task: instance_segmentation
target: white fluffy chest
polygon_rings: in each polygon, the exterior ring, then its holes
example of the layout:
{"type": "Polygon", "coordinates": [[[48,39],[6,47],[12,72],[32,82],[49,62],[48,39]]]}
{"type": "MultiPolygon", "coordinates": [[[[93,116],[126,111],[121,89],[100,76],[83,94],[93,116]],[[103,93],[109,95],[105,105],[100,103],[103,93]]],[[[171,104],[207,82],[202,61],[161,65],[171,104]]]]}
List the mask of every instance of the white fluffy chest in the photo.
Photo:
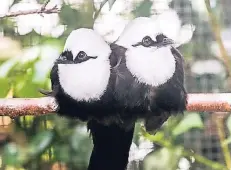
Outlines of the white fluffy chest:
{"type": "Polygon", "coordinates": [[[58,71],[60,84],[66,93],[74,99],[78,101],[82,101],[99,100],[100,98],[104,93],[107,88],[108,83],[110,75],[110,66],[109,61],[97,61],[91,60],[93,61],[88,61],[83,63],[77,64],[59,64],[58,67],[58,71]]]}
{"type": "Polygon", "coordinates": [[[139,82],[154,86],[156,87],[165,83],[172,77],[175,71],[175,64],[176,62],[174,56],[173,56],[169,47],[163,47],[165,48],[153,49],[143,49],[136,49],[127,51],[126,56],[126,65],[130,72],[136,77],[139,82]]]}

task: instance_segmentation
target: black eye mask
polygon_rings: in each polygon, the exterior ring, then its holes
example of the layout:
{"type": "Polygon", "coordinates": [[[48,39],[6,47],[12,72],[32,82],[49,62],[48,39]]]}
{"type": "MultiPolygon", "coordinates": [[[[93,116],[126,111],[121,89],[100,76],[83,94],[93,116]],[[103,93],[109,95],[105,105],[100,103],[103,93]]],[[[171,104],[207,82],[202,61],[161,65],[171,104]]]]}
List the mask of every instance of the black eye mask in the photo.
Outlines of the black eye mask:
{"type": "Polygon", "coordinates": [[[90,59],[95,59],[98,57],[96,56],[88,56],[84,51],[80,51],[75,58],[76,59],[72,59],[74,58],[72,52],[68,50],[67,50],[63,52],[62,52],[58,59],[56,60],[56,64],[76,64],[84,62],[90,59]]]}
{"type": "Polygon", "coordinates": [[[162,34],[158,34],[156,37],[156,41],[152,40],[153,39],[149,36],[145,36],[142,40],[143,41],[136,43],[138,44],[131,45],[134,47],[140,46],[147,47],[156,47],[158,48],[173,44],[174,44],[174,41],[171,39],[162,34]]]}
{"type": "Polygon", "coordinates": [[[95,59],[98,57],[96,56],[88,56],[84,51],[80,51],[77,55],[75,59],[74,58],[74,63],[77,63],[75,64],[80,63],[81,63],[86,61],[90,59],[95,59]]]}

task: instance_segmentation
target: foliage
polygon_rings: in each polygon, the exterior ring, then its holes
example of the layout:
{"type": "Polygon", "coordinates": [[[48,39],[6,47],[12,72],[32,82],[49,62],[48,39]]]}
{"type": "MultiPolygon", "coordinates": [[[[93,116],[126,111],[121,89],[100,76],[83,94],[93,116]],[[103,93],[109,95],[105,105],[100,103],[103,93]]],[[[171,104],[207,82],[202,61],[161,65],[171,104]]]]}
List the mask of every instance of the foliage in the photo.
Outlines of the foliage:
{"type": "Polygon", "coordinates": [[[132,11],[135,17],[142,17],[140,16],[144,17],[147,17],[151,15],[151,11],[152,1],[148,0],[143,0],[145,1],[141,1],[140,4],[137,5],[133,11],[132,11]]]}
{"type": "Polygon", "coordinates": [[[187,158],[191,165],[191,167],[193,163],[192,158],[197,162],[205,165],[212,169],[216,169],[218,170],[222,169],[227,170],[225,166],[217,162],[214,162],[204,157],[184,148],[182,145],[181,135],[186,132],[195,130],[199,128],[199,129],[203,130],[203,126],[201,118],[198,113],[188,113],[183,117],[179,116],[174,118],[174,116],[168,120],[166,125],[162,127],[160,131],[159,131],[154,135],[149,134],[142,128],[139,134],[152,141],[156,144],[160,145],[161,147],[147,156],[144,160],[144,169],[147,170],[151,169],[166,170],[174,170],[178,168],[180,160],[187,158]]]}

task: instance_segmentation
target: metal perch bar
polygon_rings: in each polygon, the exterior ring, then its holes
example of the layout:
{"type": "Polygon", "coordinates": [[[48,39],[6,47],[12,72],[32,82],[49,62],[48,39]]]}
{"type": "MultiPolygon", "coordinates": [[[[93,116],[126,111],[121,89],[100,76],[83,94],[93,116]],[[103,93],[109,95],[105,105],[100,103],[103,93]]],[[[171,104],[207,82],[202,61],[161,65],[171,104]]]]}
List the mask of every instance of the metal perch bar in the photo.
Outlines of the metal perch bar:
{"type": "Polygon", "coordinates": [[[230,112],[231,110],[231,93],[197,93],[193,94],[188,94],[188,102],[187,109],[188,111],[192,111],[203,112],[203,111],[210,112],[230,112]]]}
{"type": "MultiPolygon", "coordinates": [[[[2,116],[19,117],[17,116],[33,115],[35,116],[48,114],[57,112],[58,106],[58,105],[54,97],[42,97],[40,98],[20,98],[4,99],[0,99],[0,115],[2,116]]],[[[188,103],[187,110],[190,111],[197,111],[204,112],[202,111],[217,112],[230,112],[231,110],[231,93],[210,93],[206,94],[202,93],[197,93],[199,94],[188,94],[188,103]]]]}
{"type": "Polygon", "coordinates": [[[40,98],[18,98],[4,99],[0,99],[0,115],[2,116],[19,117],[17,116],[33,115],[35,116],[47,114],[54,113],[57,111],[58,107],[58,105],[54,97],[42,97],[40,98]]]}

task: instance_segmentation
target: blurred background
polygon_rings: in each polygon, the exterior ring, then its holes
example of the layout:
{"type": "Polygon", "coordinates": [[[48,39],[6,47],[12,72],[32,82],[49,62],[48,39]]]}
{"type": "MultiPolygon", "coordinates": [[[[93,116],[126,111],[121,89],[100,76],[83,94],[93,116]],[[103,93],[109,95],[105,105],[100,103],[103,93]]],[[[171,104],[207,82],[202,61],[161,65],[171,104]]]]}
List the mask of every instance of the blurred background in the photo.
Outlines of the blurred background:
{"type": "MultiPolygon", "coordinates": [[[[39,88],[50,89],[49,72],[54,61],[59,55],[63,48],[67,36],[74,29],[82,27],[94,28],[110,43],[117,39],[127,22],[135,17],[144,16],[153,17],[157,14],[172,10],[177,12],[181,21],[174,17],[164,18],[163,28],[171,28],[175,30],[168,34],[181,44],[179,49],[185,58],[186,86],[188,92],[230,92],[231,86],[229,75],[230,63],[228,63],[231,52],[231,0],[211,0],[208,6],[208,0],[112,0],[105,1],[99,0],[50,0],[46,7],[47,9],[55,7],[62,9],[59,13],[45,14],[37,14],[13,17],[4,17],[8,13],[39,9],[48,1],[42,0],[1,0],[0,5],[0,98],[43,97],[38,91],[39,88]],[[223,43],[226,51],[219,50],[223,43]],[[222,41],[217,41],[220,35],[222,41]]],[[[137,123],[136,130],[130,153],[128,169],[133,170],[208,170],[216,169],[218,170],[231,168],[230,145],[231,118],[218,113],[198,113],[194,112],[170,119],[155,136],[147,134],[143,131],[139,123],[137,123]]],[[[11,119],[5,116],[0,116],[0,169],[5,170],[86,170],[92,148],[92,143],[84,123],[77,120],[71,120],[55,115],[36,116],[28,116],[11,119]]]]}

